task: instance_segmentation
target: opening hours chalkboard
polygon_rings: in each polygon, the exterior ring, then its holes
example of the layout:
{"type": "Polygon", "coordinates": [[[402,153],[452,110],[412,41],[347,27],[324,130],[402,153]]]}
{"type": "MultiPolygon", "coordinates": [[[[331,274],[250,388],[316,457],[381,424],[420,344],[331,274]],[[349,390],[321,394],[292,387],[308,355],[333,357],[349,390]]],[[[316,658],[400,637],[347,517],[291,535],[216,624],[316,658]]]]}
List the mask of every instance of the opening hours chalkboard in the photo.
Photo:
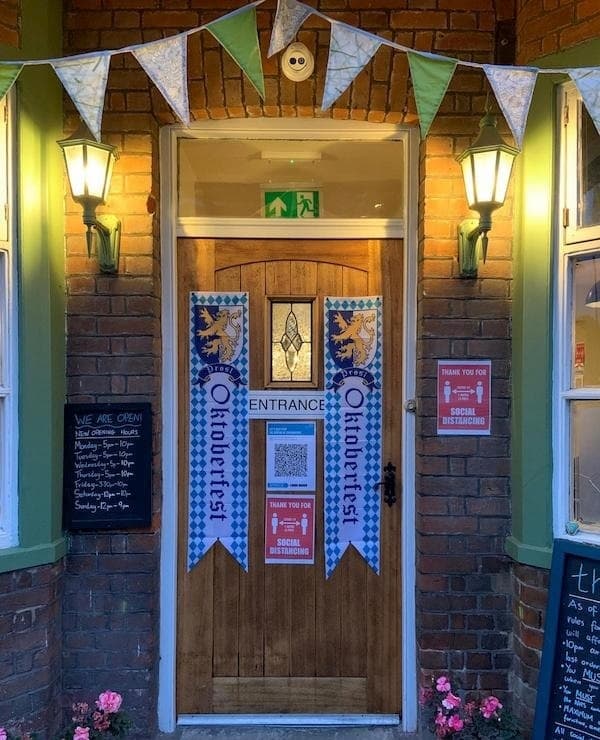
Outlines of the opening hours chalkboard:
{"type": "Polygon", "coordinates": [[[149,403],[127,403],[123,404],[66,404],[65,409],[64,481],[64,526],[69,529],[111,529],[149,526],[151,518],[151,407],[149,403]]]}
{"type": "Polygon", "coordinates": [[[597,740],[600,736],[600,548],[564,540],[556,540],[554,544],[549,597],[533,734],[534,740],[547,740],[558,738],[569,740],[597,740]]]}

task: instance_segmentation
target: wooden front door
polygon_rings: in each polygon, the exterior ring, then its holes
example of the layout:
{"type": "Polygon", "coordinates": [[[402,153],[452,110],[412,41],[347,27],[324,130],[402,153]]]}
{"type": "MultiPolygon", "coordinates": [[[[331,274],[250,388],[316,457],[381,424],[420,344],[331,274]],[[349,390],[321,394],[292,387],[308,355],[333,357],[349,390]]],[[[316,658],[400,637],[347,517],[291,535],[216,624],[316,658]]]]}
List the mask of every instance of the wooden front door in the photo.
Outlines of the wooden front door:
{"type": "MultiPolygon", "coordinates": [[[[401,713],[400,502],[381,510],[381,573],[377,576],[351,547],[329,579],[325,579],[323,536],[323,421],[317,423],[317,475],[315,565],[264,564],[265,455],[265,420],[250,421],[249,570],[246,574],[218,542],[188,574],[186,565],[189,374],[188,300],[190,291],[247,291],[249,295],[250,329],[250,388],[265,390],[265,355],[270,350],[265,335],[267,298],[276,296],[314,298],[321,315],[324,296],[383,295],[384,381],[383,463],[392,462],[400,472],[402,279],[402,242],[397,240],[178,240],[179,383],[179,548],[178,565],[177,714],[236,713],[401,713]]],[[[322,328],[313,345],[318,355],[318,385],[323,388],[322,328]]],[[[396,495],[401,496],[399,476],[396,495]]]]}

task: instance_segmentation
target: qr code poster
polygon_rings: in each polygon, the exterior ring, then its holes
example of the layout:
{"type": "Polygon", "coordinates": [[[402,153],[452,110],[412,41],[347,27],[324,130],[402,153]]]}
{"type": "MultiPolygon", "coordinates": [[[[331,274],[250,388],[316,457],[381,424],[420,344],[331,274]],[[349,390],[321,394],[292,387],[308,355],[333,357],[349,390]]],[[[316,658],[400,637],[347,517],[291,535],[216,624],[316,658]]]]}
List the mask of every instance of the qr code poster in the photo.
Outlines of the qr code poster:
{"type": "Polygon", "coordinates": [[[315,496],[310,494],[267,494],[265,510],[265,563],[270,564],[282,563],[295,564],[314,564],[315,514],[315,496]]]}
{"type": "Polygon", "coordinates": [[[302,422],[282,421],[280,422],[267,422],[266,471],[267,491],[314,491],[316,487],[316,422],[302,422]]]}

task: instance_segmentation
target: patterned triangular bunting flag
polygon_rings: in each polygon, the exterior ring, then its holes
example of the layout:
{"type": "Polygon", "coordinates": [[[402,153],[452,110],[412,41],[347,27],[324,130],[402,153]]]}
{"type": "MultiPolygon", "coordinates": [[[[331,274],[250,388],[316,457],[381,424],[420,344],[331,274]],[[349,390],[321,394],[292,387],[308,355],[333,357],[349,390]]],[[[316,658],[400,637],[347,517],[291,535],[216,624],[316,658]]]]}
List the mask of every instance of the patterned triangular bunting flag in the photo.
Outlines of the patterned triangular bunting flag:
{"type": "Polygon", "coordinates": [[[101,137],[101,125],[103,108],[110,61],[110,54],[106,53],[101,55],[76,59],[69,59],[50,62],[56,73],[88,128],[98,142],[101,137]]]}
{"type": "Polygon", "coordinates": [[[381,45],[381,40],[370,34],[340,23],[332,23],[330,45],[322,107],[325,111],[339,98],[374,55],[381,45]]]}
{"type": "Polygon", "coordinates": [[[272,31],[268,55],[270,57],[287,47],[295,37],[301,25],[312,12],[312,8],[305,5],[294,0],[278,0],[278,4],[274,23],[272,31]]]}
{"type": "Polygon", "coordinates": [[[140,46],[131,51],[176,114],[185,125],[189,125],[190,121],[187,82],[187,35],[179,33],[179,35],[140,46]]]}
{"type": "Polygon", "coordinates": [[[537,77],[537,70],[525,68],[484,65],[484,70],[503,114],[513,134],[517,147],[521,148],[529,110],[537,77]]]}
{"type": "Polygon", "coordinates": [[[589,114],[592,119],[599,134],[600,134],[600,68],[574,68],[568,70],[568,74],[575,83],[582,97],[585,106],[589,114]]]}

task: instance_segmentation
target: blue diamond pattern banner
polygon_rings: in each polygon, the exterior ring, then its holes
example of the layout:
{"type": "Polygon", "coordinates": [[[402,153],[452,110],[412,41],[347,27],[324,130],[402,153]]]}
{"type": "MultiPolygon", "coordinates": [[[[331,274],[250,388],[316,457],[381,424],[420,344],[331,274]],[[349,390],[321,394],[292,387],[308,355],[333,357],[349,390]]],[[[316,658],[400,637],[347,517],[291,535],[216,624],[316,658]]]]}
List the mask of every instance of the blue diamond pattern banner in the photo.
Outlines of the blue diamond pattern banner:
{"type": "Polygon", "coordinates": [[[382,465],[382,299],[377,297],[335,298],[325,298],[325,431],[325,554],[326,578],[330,577],[348,547],[354,546],[374,571],[379,574],[380,550],[380,482],[382,465]]]}
{"type": "Polygon", "coordinates": [[[188,530],[188,569],[192,568],[218,540],[244,568],[248,570],[248,325],[248,293],[208,293],[190,292],[189,310],[191,343],[190,348],[189,509],[188,530]]]}

